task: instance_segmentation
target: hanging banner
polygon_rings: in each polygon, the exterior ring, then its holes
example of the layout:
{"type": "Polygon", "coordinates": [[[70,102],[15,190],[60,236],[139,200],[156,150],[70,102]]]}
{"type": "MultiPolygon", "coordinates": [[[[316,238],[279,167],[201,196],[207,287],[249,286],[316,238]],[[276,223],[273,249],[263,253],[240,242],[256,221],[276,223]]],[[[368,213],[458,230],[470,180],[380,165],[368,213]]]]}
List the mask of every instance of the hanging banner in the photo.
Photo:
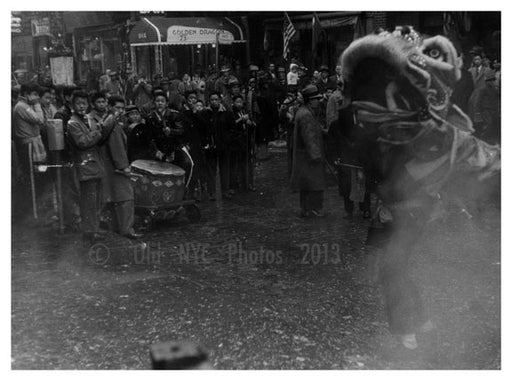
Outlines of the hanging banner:
{"type": "Polygon", "coordinates": [[[216,35],[218,32],[219,38],[219,44],[230,44],[234,41],[234,37],[232,33],[228,31],[217,29],[193,27],[174,25],[167,29],[167,43],[172,44],[181,44],[185,45],[200,44],[216,44],[216,35]]]}
{"type": "Polygon", "coordinates": [[[50,57],[51,74],[53,85],[64,85],[69,86],[73,85],[73,57],[64,56],[66,57],[50,57]]]}
{"type": "Polygon", "coordinates": [[[45,18],[35,19],[31,20],[32,35],[33,37],[46,36],[51,36],[50,25],[50,19],[46,17],[45,18]]]}

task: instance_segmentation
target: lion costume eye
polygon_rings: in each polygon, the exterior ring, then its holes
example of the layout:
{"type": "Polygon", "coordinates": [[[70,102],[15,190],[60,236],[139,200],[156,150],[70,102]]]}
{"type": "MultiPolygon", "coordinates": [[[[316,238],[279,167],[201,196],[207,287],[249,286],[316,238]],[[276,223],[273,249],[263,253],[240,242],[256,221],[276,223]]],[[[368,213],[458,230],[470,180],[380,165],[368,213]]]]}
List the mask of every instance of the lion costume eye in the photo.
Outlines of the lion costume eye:
{"type": "Polygon", "coordinates": [[[428,55],[432,58],[437,59],[441,56],[441,54],[439,50],[434,48],[435,49],[431,49],[428,51],[428,55]]]}

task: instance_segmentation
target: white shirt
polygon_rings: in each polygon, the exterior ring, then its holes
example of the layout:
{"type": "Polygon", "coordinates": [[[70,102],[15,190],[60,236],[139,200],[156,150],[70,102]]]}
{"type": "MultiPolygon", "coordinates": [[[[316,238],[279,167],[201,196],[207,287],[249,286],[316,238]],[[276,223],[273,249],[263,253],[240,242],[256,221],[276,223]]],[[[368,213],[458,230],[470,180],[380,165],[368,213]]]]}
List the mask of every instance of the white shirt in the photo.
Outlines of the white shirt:
{"type": "Polygon", "coordinates": [[[297,85],[298,83],[299,77],[297,73],[294,73],[290,71],[287,75],[287,84],[290,85],[297,85]]]}

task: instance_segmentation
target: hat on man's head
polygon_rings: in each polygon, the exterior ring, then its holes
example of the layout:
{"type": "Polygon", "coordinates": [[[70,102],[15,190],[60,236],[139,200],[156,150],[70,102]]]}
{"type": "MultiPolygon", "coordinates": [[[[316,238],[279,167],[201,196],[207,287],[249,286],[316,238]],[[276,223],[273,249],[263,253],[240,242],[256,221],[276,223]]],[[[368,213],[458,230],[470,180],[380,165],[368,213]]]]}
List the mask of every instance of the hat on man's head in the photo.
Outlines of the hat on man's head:
{"type": "Polygon", "coordinates": [[[251,64],[250,66],[249,64],[249,71],[259,71],[259,67],[256,65],[251,64]]]}
{"type": "Polygon", "coordinates": [[[286,72],[286,71],[284,67],[278,67],[277,72],[286,72]]]}
{"type": "Polygon", "coordinates": [[[221,68],[221,72],[228,72],[232,69],[227,65],[223,65],[221,68]]]}
{"type": "Polygon", "coordinates": [[[240,86],[240,82],[236,78],[234,79],[230,79],[228,82],[228,86],[232,87],[239,86],[240,86]]]}
{"type": "Polygon", "coordinates": [[[321,65],[319,69],[320,72],[325,71],[327,71],[328,73],[329,69],[328,66],[324,64],[325,65],[321,65]]]}
{"type": "Polygon", "coordinates": [[[160,80],[160,84],[170,84],[170,81],[168,77],[164,77],[160,80]]]}
{"type": "Polygon", "coordinates": [[[127,105],[125,109],[125,113],[128,114],[133,111],[135,111],[140,112],[139,108],[135,105],[127,105]]]}
{"type": "Polygon", "coordinates": [[[292,104],[295,100],[296,102],[296,98],[294,94],[287,94],[286,98],[283,101],[283,105],[287,106],[288,105],[292,104]]]}
{"type": "Polygon", "coordinates": [[[313,85],[307,85],[302,89],[301,93],[304,99],[307,100],[322,98],[322,96],[319,92],[317,86],[313,85]]]}
{"type": "Polygon", "coordinates": [[[108,74],[111,76],[116,76],[119,74],[117,72],[113,71],[112,71],[108,74]]]}

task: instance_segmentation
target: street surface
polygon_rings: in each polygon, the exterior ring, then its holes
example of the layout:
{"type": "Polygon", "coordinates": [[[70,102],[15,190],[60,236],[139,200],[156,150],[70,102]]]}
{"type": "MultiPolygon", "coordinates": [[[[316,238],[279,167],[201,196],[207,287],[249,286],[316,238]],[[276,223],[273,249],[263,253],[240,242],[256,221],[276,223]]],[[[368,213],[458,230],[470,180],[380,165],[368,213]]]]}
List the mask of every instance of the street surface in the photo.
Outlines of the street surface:
{"type": "Polygon", "coordinates": [[[286,182],[286,152],[273,149],[271,158],[256,168],[256,192],[237,195],[231,201],[201,202],[202,220],[194,225],[183,222],[160,227],[144,236],[148,246],[143,250],[129,241],[114,237],[92,248],[83,245],[79,234],[58,235],[54,227],[30,228],[22,223],[12,226],[12,369],[151,369],[149,347],[152,343],[173,340],[192,340],[206,349],[215,369],[501,369],[500,292],[500,211],[487,204],[479,221],[466,220],[460,215],[450,216],[446,222],[430,225],[411,260],[414,276],[421,288],[426,306],[437,328],[434,332],[419,336],[420,349],[407,351],[388,332],[380,291],[366,281],[364,242],[369,221],[357,214],[353,221],[344,220],[343,204],[334,185],[326,193],[325,209],[329,216],[322,220],[305,220],[298,218],[298,194],[291,193],[286,182]]]}

